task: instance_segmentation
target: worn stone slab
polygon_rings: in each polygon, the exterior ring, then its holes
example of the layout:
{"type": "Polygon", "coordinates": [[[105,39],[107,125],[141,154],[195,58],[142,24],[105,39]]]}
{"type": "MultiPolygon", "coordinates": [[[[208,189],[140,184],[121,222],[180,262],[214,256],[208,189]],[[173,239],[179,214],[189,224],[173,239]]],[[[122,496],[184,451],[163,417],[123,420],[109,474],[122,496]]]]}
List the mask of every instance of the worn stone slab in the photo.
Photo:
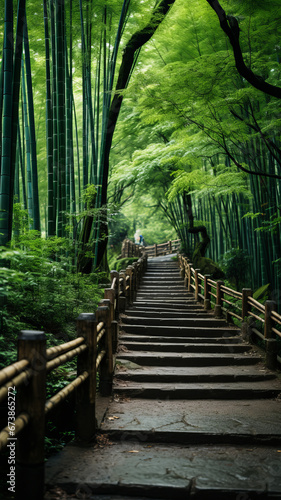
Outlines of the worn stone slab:
{"type": "MultiPolygon", "coordinates": [[[[242,381],[247,381],[252,382],[262,380],[271,380],[276,378],[275,374],[264,367],[262,363],[246,366],[210,366],[207,371],[205,367],[177,367],[161,366],[157,367],[151,366],[142,366],[135,364],[133,370],[128,365],[129,361],[122,360],[117,360],[115,375],[118,379],[153,382],[158,381],[163,381],[200,382],[215,381],[228,383],[232,382],[236,383],[242,381]]],[[[281,383],[280,388],[281,391],[281,383]]]]}
{"type": "Polygon", "coordinates": [[[264,443],[272,441],[281,441],[281,426],[280,422],[281,404],[281,399],[267,400],[266,404],[261,400],[238,401],[190,400],[185,400],[168,401],[143,399],[139,401],[135,399],[126,399],[115,396],[110,404],[101,427],[102,431],[122,440],[128,440],[138,436],[144,441],[152,440],[157,441],[194,443],[204,440],[208,443],[220,441],[227,442],[247,442],[259,441],[264,443]]]}
{"type": "MultiPolygon", "coordinates": [[[[165,310],[149,310],[145,308],[139,308],[137,309],[127,309],[126,315],[131,317],[140,317],[138,316],[149,318],[149,317],[154,318],[156,317],[161,318],[195,318],[193,319],[200,318],[204,318],[208,317],[212,318],[212,315],[209,316],[206,310],[198,311],[177,311],[173,310],[169,311],[165,310]]],[[[125,315],[120,315],[122,319],[125,315]]]]}
{"type": "Polygon", "coordinates": [[[126,349],[134,351],[138,350],[139,351],[144,349],[148,351],[175,352],[181,353],[184,352],[192,352],[196,353],[200,352],[209,353],[243,353],[251,350],[251,347],[243,344],[230,344],[218,343],[214,344],[207,341],[204,343],[191,343],[179,342],[175,343],[170,341],[170,342],[161,343],[160,341],[156,342],[156,341],[150,343],[144,347],[144,343],[133,340],[129,341],[124,340],[118,345],[125,347],[126,349]]]}
{"type": "Polygon", "coordinates": [[[120,328],[128,333],[138,334],[142,333],[146,334],[163,335],[174,336],[172,335],[181,336],[209,336],[216,337],[226,335],[236,335],[241,332],[236,328],[228,327],[225,325],[219,328],[218,327],[188,326],[169,326],[165,325],[161,326],[157,325],[122,324],[120,328]]]}
{"type": "Polygon", "coordinates": [[[238,365],[252,365],[259,362],[261,358],[258,356],[253,354],[245,355],[226,353],[221,354],[205,353],[182,353],[148,352],[144,351],[137,351],[123,352],[118,354],[118,360],[128,360],[140,365],[151,366],[169,366],[173,367],[182,366],[188,367],[217,366],[238,365]]]}
{"type": "MultiPolygon", "coordinates": [[[[204,337],[181,337],[173,336],[151,335],[136,334],[130,333],[126,333],[122,332],[119,336],[119,345],[121,345],[127,341],[142,342],[143,345],[147,343],[149,344],[154,342],[165,343],[176,343],[199,344],[197,343],[219,344],[228,345],[231,349],[231,345],[240,344],[241,342],[241,337],[237,336],[211,337],[206,336],[204,337]]],[[[248,345],[244,343],[243,345],[246,346],[248,345]]],[[[245,352],[248,348],[246,347],[245,352]]]]}
{"type": "Polygon", "coordinates": [[[217,399],[229,400],[230,399],[246,399],[267,398],[278,397],[280,394],[280,387],[272,381],[261,381],[254,384],[251,382],[241,382],[238,384],[213,382],[207,383],[184,383],[176,382],[172,383],[160,382],[141,382],[125,381],[116,379],[113,388],[115,393],[121,394],[127,397],[161,399],[217,399]]]}
{"type": "Polygon", "coordinates": [[[206,328],[211,327],[219,327],[217,328],[227,327],[227,323],[223,320],[212,317],[206,316],[202,318],[195,317],[189,318],[177,317],[171,318],[153,317],[155,318],[150,317],[146,318],[141,316],[131,316],[129,310],[126,315],[121,315],[121,320],[123,324],[131,324],[157,326],[194,326],[198,327],[201,326],[206,328]]]}
{"type": "MultiPolygon", "coordinates": [[[[250,447],[232,446],[198,446],[162,445],[141,441],[141,436],[139,441],[123,441],[102,447],[83,449],[73,446],[68,446],[57,456],[46,463],[46,485],[58,485],[70,493],[84,486],[89,489],[89,494],[106,494],[127,495],[133,492],[133,495],[157,497],[188,499],[195,486],[209,492],[230,491],[237,494],[241,492],[258,492],[263,495],[270,493],[274,494],[281,493],[281,459],[280,450],[275,447],[261,446],[250,447]]],[[[209,496],[214,500],[217,496],[209,496]]]]}
{"type": "Polygon", "coordinates": [[[167,311],[167,312],[171,311],[188,312],[192,311],[196,312],[200,312],[204,310],[202,306],[193,300],[188,301],[184,301],[184,303],[170,303],[166,302],[163,306],[163,302],[155,301],[146,302],[145,300],[142,301],[134,302],[132,308],[128,309],[129,311],[134,310],[139,310],[144,308],[148,310],[155,310],[156,312],[167,311]]]}

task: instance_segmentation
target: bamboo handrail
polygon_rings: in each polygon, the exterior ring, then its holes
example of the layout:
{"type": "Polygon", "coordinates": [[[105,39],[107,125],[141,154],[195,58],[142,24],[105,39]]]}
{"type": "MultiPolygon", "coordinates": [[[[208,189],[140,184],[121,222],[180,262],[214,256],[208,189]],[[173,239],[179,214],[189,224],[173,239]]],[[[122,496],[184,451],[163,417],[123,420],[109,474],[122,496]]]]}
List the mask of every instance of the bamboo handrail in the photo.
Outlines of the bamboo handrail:
{"type": "Polygon", "coordinates": [[[104,322],[100,322],[99,324],[98,322],[97,329],[97,333],[98,333],[103,329],[105,325],[104,326],[104,322]]]}
{"type": "Polygon", "coordinates": [[[280,337],[281,337],[281,332],[275,328],[273,327],[272,326],[272,331],[277,335],[280,337]]]}
{"type": "Polygon", "coordinates": [[[45,406],[45,414],[46,414],[55,407],[59,404],[80,385],[88,378],[89,374],[88,372],[84,372],[55,395],[46,401],[45,406]]]}
{"type": "Polygon", "coordinates": [[[271,316],[274,320],[275,321],[279,324],[281,325],[281,316],[275,311],[271,311],[271,316]]]}
{"type": "Polygon", "coordinates": [[[106,331],[104,327],[99,333],[99,335],[97,337],[97,344],[98,344],[104,335],[106,331]]]}
{"type": "MultiPolygon", "coordinates": [[[[13,437],[16,437],[20,432],[22,430],[27,426],[30,420],[30,416],[26,413],[22,412],[24,413],[20,413],[13,423],[13,427],[15,428],[13,437]]],[[[8,443],[8,441],[10,437],[10,430],[9,426],[6,426],[0,433],[0,451],[6,447],[8,443]]]]}
{"type": "Polygon", "coordinates": [[[52,360],[47,362],[46,366],[47,372],[49,372],[65,363],[69,361],[84,351],[88,348],[86,344],[84,344],[72,350],[55,358],[52,360]]]}
{"type": "Polygon", "coordinates": [[[62,344],[61,345],[52,347],[46,350],[47,359],[50,360],[60,355],[61,354],[66,352],[80,345],[84,342],[84,337],[80,337],[66,343],[62,344]]]}
{"type": "Polygon", "coordinates": [[[29,361],[24,359],[25,360],[18,361],[7,367],[3,368],[0,372],[0,386],[5,383],[9,381],[11,379],[16,375],[20,373],[26,368],[29,366],[29,361]]]}
{"type": "Polygon", "coordinates": [[[100,364],[106,353],[104,350],[102,351],[101,351],[97,357],[96,362],[96,369],[98,368],[100,364]]]}
{"type": "Polygon", "coordinates": [[[248,312],[249,316],[253,317],[259,321],[263,322],[264,324],[265,320],[254,313],[253,313],[250,311],[248,312]]]}
{"type": "MultiPolygon", "coordinates": [[[[18,340],[18,361],[0,371],[0,398],[8,397],[8,403],[11,415],[12,428],[6,427],[0,432],[0,449],[4,448],[9,442],[10,436],[19,434],[17,449],[18,459],[21,464],[29,470],[44,462],[44,447],[45,417],[51,410],[59,405],[73,392],[77,390],[76,404],[76,437],[82,442],[88,443],[93,440],[96,430],[96,418],[95,407],[97,376],[99,371],[99,391],[102,396],[110,395],[111,391],[113,372],[113,355],[116,351],[117,341],[117,320],[119,315],[133,299],[147,265],[147,255],[140,249],[139,260],[120,274],[116,271],[111,272],[111,287],[104,290],[104,299],[100,302],[96,313],[80,314],[77,320],[77,338],[63,344],[46,349],[46,337],[43,331],[33,331],[25,330],[20,333],[18,340]],[[46,401],[46,377],[49,372],[74,358],[77,358],[77,375],[75,379],[66,385],[63,389],[46,401]],[[23,427],[27,427],[24,433],[20,434],[23,427]],[[15,394],[14,389],[19,389],[15,394]]],[[[24,478],[21,474],[17,486],[18,491],[24,491],[24,478]]],[[[40,491],[44,491],[44,485],[40,483],[40,491]]]]}
{"type": "Polygon", "coordinates": [[[223,312],[226,316],[226,318],[231,317],[236,318],[242,325],[243,321],[247,328],[243,330],[243,335],[251,335],[251,332],[256,333],[254,328],[246,322],[247,317],[255,319],[264,324],[264,335],[259,332],[257,335],[266,340],[267,344],[266,365],[270,368],[274,368],[275,363],[279,362],[280,358],[276,353],[275,350],[270,347],[269,342],[276,340],[274,336],[281,337],[281,332],[274,325],[281,325],[281,315],[275,311],[275,307],[273,301],[266,301],[265,306],[252,297],[252,290],[246,288],[242,290],[242,293],[229,287],[225,286],[223,282],[213,280],[207,276],[203,276],[199,269],[195,269],[186,256],[179,254],[178,258],[181,274],[184,279],[189,291],[195,292],[195,300],[204,300],[204,308],[209,309],[213,307],[216,316],[220,318],[223,312]],[[224,295],[232,297],[237,300],[233,302],[224,297],[224,295]],[[228,304],[229,308],[223,307],[223,304],[228,304]],[[251,308],[257,309],[257,313],[251,310],[251,308]],[[215,298],[215,304],[210,301],[215,298]],[[237,313],[232,310],[236,309],[237,313]],[[199,290],[203,292],[199,294],[199,290]]]}
{"type": "Polygon", "coordinates": [[[1,402],[7,398],[9,387],[13,387],[18,388],[23,384],[28,382],[32,376],[33,372],[31,368],[29,369],[24,371],[12,379],[7,382],[6,384],[1,386],[0,391],[0,402],[1,402]]]}
{"type": "Polygon", "coordinates": [[[250,297],[248,298],[248,302],[251,306],[252,305],[256,308],[261,312],[264,313],[265,311],[265,306],[257,301],[257,300],[252,297],[250,297]]]}
{"type": "Polygon", "coordinates": [[[242,299],[242,293],[229,288],[224,285],[221,288],[221,290],[229,295],[234,297],[237,298],[242,299]]]}
{"type": "Polygon", "coordinates": [[[265,340],[265,336],[258,330],[255,328],[253,328],[251,329],[253,333],[254,333],[258,336],[263,340],[265,340]]]}
{"type": "Polygon", "coordinates": [[[242,320],[242,317],[238,315],[232,311],[226,308],[222,308],[223,310],[223,311],[239,320],[242,320]]]}

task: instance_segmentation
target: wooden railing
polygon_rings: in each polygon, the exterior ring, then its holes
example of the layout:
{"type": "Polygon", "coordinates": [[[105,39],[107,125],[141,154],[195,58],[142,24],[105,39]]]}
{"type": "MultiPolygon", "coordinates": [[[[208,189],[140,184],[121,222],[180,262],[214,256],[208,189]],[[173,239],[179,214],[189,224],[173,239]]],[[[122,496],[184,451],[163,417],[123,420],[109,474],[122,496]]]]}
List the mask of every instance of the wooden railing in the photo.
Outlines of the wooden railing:
{"type": "Polygon", "coordinates": [[[118,325],[117,320],[120,313],[135,300],[136,293],[141,277],[147,268],[147,256],[143,255],[139,260],[120,273],[111,271],[111,287],[104,290],[104,298],[100,303],[95,313],[81,313],[77,320],[77,338],[69,342],[47,349],[45,333],[40,331],[21,331],[18,338],[18,361],[0,371],[0,402],[8,399],[7,425],[0,433],[0,451],[8,446],[9,454],[11,492],[16,491],[16,499],[42,500],[44,496],[44,449],[45,421],[51,411],[63,402],[71,393],[76,392],[76,439],[83,444],[93,440],[96,430],[96,387],[97,373],[99,373],[99,392],[103,397],[111,393],[114,362],[114,356],[117,346],[118,325]],[[68,384],[50,399],[46,399],[46,378],[51,371],[74,358],[77,358],[77,373],[75,379],[68,384]]]}
{"type": "Polygon", "coordinates": [[[129,239],[127,239],[123,240],[120,258],[141,257],[145,250],[145,247],[142,245],[136,244],[132,241],[129,239]]]}
{"type": "Polygon", "coordinates": [[[181,242],[180,238],[176,240],[171,240],[167,242],[159,244],[155,244],[150,246],[145,246],[138,244],[136,244],[129,239],[125,239],[122,244],[122,248],[120,258],[124,258],[137,257],[141,256],[145,252],[148,257],[153,257],[175,253],[179,250],[181,242]]]}
{"type": "Polygon", "coordinates": [[[264,305],[259,302],[252,297],[252,290],[247,288],[243,288],[241,293],[224,285],[224,281],[216,281],[210,278],[210,276],[201,274],[199,269],[194,269],[192,264],[187,258],[179,254],[179,263],[181,276],[184,278],[188,291],[193,291],[196,301],[204,301],[204,308],[208,310],[214,307],[214,313],[216,317],[226,316],[227,321],[236,320],[241,326],[243,338],[252,342],[256,336],[264,341],[265,345],[266,359],[266,366],[271,369],[276,369],[277,363],[281,363],[281,359],[278,355],[278,346],[277,339],[281,337],[281,315],[276,312],[276,303],[268,299],[264,305]]]}
{"type": "Polygon", "coordinates": [[[177,240],[171,240],[167,242],[159,244],[155,244],[150,246],[145,246],[145,251],[148,256],[149,257],[153,257],[170,254],[175,253],[179,250],[181,242],[180,238],[177,240]]]}

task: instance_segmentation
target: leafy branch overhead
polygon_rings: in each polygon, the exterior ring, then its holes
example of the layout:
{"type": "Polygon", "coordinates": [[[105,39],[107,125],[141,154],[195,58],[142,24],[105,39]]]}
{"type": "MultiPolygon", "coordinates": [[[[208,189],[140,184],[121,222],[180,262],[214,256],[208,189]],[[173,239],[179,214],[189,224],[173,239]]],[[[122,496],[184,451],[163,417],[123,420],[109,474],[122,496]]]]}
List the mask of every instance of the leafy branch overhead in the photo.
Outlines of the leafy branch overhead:
{"type": "Polygon", "coordinates": [[[236,17],[232,16],[228,16],[220,4],[218,0],[207,0],[207,1],[215,12],[219,20],[222,29],[230,41],[233,51],[236,67],[240,75],[244,78],[257,89],[269,95],[281,99],[281,87],[266,82],[262,77],[255,74],[245,63],[239,40],[240,30],[239,23],[236,17]]]}

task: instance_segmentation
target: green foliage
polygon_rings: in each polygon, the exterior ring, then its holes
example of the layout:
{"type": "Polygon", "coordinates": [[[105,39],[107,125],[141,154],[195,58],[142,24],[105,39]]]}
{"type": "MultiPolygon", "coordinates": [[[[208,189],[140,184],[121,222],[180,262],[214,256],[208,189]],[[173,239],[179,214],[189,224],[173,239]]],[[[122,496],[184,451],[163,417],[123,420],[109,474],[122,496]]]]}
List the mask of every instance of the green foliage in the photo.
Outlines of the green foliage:
{"type": "Polygon", "coordinates": [[[261,287],[254,292],[253,297],[255,299],[263,303],[270,298],[270,290],[271,286],[270,283],[261,287]]]}
{"type": "Polygon", "coordinates": [[[56,252],[64,247],[69,248],[67,241],[60,238],[41,239],[36,233],[29,232],[26,239],[21,238],[22,249],[18,248],[9,249],[0,248],[1,258],[10,262],[10,267],[0,268],[0,293],[6,296],[7,302],[2,312],[2,330],[5,335],[14,335],[19,329],[26,328],[49,331],[55,334],[66,333],[71,336],[74,330],[74,321],[79,314],[87,309],[94,310],[101,297],[102,292],[98,285],[99,277],[96,273],[85,276],[78,274],[71,268],[71,252],[68,257],[61,258],[56,262],[56,252]]]}
{"type": "Polygon", "coordinates": [[[113,247],[120,247],[121,248],[122,241],[127,237],[129,229],[130,229],[130,222],[127,217],[123,214],[119,212],[112,216],[111,215],[111,219],[109,223],[109,230],[110,234],[109,239],[109,245],[113,247]]]}
{"type": "Polygon", "coordinates": [[[242,284],[246,284],[249,268],[249,256],[246,251],[238,248],[234,248],[224,254],[221,260],[221,265],[225,273],[226,278],[235,283],[236,290],[241,291],[242,284]]]}
{"type": "Polygon", "coordinates": [[[127,258],[117,259],[111,263],[111,269],[119,272],[120,271],[127,268],[130,264],[131,265],[138,260],[138,257],[135,258],[133,257],[129,258],[127,258]]]}

